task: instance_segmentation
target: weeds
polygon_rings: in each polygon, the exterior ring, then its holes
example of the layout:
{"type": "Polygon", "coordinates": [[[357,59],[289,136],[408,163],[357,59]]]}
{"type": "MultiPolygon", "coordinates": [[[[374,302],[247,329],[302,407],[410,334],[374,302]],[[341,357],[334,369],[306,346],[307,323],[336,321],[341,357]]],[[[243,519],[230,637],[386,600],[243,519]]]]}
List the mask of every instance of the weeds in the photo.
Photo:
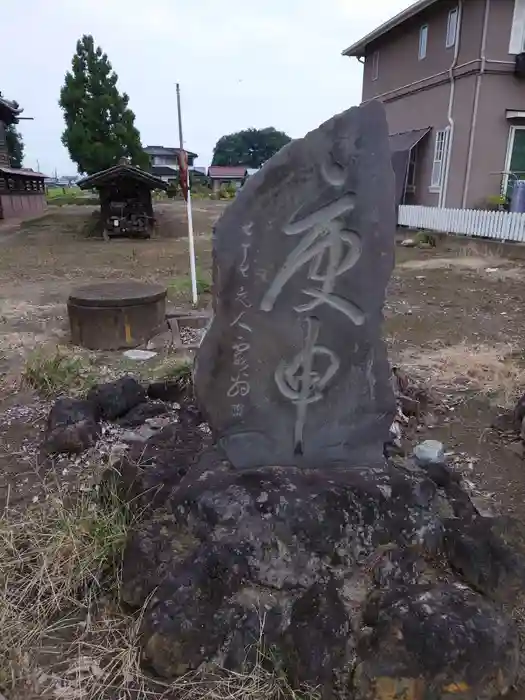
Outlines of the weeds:
{"type": "Polygon", "coordinates": [[[52,492],[48,489],[45,501],[20,513],[7,508],[0,520],[0,624],[2,631],[0,642],[0,682],[5,687],[9,680],[13,688],[28,683],[33,676],[34,666],[40,654],[44,654],[51,640],[64,636],[66,630],[78,627],[80,617],[85,632],[94,604],[104,592],[118,591],[121,557],[130,524],[130,513],[112,489],[106,490],[102,500],[95,490],[70,495],[65,491],[52,492]]]}
{"type": "Polygon", "coordinates": [[[28,357],[22,375],[23,381],[29,386],[35,389],[38,393],[47,398],[54,397],[65,393],[77,395],[85,392],[97,382],[97,377],[95,365],[90,359],[62,348],[57,347],[52,353],[40,349],[36,350],[28,357]]]}
{"type": "MultiPolygon", "coordinates": [[[[189,276],[185,276],[174,279],[170,282],[169,287],[171,291],[178,295],[189,297],[191,296],[192,288],[191,278],[189,276]]],[[[196,274],[197,291],[199,295],[212,292],[212,283],[208,276],[204,275],[201,269],[197,267],[196,274]]]]}
{"type": "Polygon", "coordinates": [[[172,357],[168,357],[165,361],[154,369],[153,374],[153,379],[157,381],[168,381],[177,383],[182,391],[185,391],[192,386],[193,378],[193,364],[192,360],[188,358],[172,357]]]}

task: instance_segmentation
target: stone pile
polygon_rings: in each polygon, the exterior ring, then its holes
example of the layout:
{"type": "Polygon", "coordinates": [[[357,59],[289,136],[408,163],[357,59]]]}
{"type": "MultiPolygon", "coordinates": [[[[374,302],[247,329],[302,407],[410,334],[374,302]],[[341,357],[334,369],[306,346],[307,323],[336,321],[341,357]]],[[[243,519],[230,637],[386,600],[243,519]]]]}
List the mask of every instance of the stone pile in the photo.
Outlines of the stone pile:
{"type": "Polygon", "coordinates": [[[213,433],[208,443],[188,432],[188,444],[195,448],[192,458],[181,443],[139,471],[123,459],[121,485],[144,516],[129,540],[124,558],[122,598],[128,605],[141,609],[143,654],[148,667],[167,680],[214,665],[240,672],[254,662],[262,638],[268,662],[296,688],[316,688],[320,697],[362,700],[489,700],[507,692],[517,680],[519,664],[518,633],[503,605],[512,606],[520,595],[525,568],[520,527],[506,518],[481,518],[439,450],[428,445],[411,459],[394,463],[383,456],[396,407],[381,330],[383,298],[393,265],[395,221],[394,185],[385,115],[380,103],[371,103],[338,115],[304,138],[289,144],[252,177],[223,215],[214,232],[214,318],[198,352],[195,371],[195,394],[213,433]],[[155,498],[136,498],[147,489],[155,498]]]}

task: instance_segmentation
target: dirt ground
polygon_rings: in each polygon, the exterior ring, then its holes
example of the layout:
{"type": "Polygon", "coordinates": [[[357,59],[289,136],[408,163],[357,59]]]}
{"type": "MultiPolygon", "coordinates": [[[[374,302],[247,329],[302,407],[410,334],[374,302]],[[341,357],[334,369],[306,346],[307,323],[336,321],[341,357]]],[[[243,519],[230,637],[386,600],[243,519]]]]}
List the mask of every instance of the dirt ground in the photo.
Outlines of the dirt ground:
{"type": "MultiPolygon", "coordinates": [[[[417,434],[417,439],[434,438],[444,441],[451,461],[457,465],[488,509],[507,511],[525,522],[525,464],[514,441],[491,432],[490,423],[500,408],[510,406],[525,389],[525,252],[523,247],[449,238],[438,240],[436,247],[427,249],[396,247],[396,266],[385,309],[385,330],[392,362],[433,394],[435,419],[417,434]]],[[[0,490],[13,502],[37,500],[42,479],[38,448],[41,427],[49,404],[19,385],[18,377],[32,351],[37,347],[69,343],[65,302],[73,286],[93,281],[126,277],[161,282],[168,286],[170,302],[177,308],[189,308],[188,256],[184,209],[181,203],[158,205],[159,229],[150,241],[133,241],[125,239],[108,242],[89,236],[91,208],[74,206],[53,209],[45,218],[0,233],[0,414],[0,490]]],[[[197,258],[200,278],[210,282],[211,228],[225,206],[223,202],[197,201],[194,207],[197,258]]],[[[206,308],[211,300],[209,292],[202,295],[201,304],[206,308]]],[[[74,465],[66,470],[69,478],[76,478],[74,465]]]]}
{"type": "MultiPolygon", "coordinates": [[[[441,438],[454,457],[472,464],[472,479],[508,509],[525,520],[525,471],[521,458],[488,429],[498,406],[509,405],[521,391],[525,391],[525,294],[525,252],[522,247],[497,245],[450,238],[439,241],[436,248],[426,249],[396,247],[396,267],[385,308],[386,332],[391,359],[424,385],[431,386],[442,405],[433,428],[419,436],[441,438]]],[[[157,205],[158,229],[151,240],[118,239],[107,242],[90,235],[91,207],[71,206],[51,209],[47,216],[0,233],[0,392],[0,427],[2,480],[8,474],[17,475],[17,454],[22,443],[27,446],[36,439],[39,419],[48,407],[30,391],[12,392],[25,361],[36,348],[68,344],[66,301],[71,289],[80,284],[119,277],[162,282],[168,287],[169,299],[174,308],[189,308],[188,254],[184,205],[179,202],[157,205]]],[[[226,205],[216,201],[199,200],[193,205],[198,276],[209,283],[210,278],[212,226],[226,205]]],[[[201,296],[200,306],[209,307],[211,298],[208,291],[201,296]]],[[[121,354],[116,353],[103,361],[119,365],[121,354]]]]}

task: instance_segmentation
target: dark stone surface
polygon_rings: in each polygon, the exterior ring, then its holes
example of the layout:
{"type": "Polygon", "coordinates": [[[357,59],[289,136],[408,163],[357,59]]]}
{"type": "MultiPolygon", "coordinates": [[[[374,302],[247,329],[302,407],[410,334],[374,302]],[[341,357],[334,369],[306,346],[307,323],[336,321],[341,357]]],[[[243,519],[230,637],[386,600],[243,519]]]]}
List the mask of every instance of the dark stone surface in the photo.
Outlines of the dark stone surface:
{"type": "MultiPolygon", "coordinates": [[[[186,398],[179,412],[179,422],[162,428],[144,444],[132,446],[130,454],[106,472],[103,481],[110,481],[116,484],[123,501],[132,504],[138,512],[144,515],[163,505],[169,497],[174,487],[178,485],[203,450],[210,446],[211,436],[200,428],[201,420],[198,409],[186,398]]],[[[218,465],[215,459],[213,466],[218,465]]]]}
{"type": "Polygon", "coordinates": [[[90,390],[87,399],[97,407],[100,415],[103,419],[111,421],[123,416],[140,403],[146,402],[147,398],[145,389],[131,376],[125,376],[113,382],[97,385],[90,390]]]}
{"type": "Polygon", "coordinates": [[[353,644],[349,631],[356,605],[366,597],[367,588],[357,587],[357,601],[348,601],[341,589],[342,577],[369,565],[369,558],[385,545],[415,547],[415,551],[435,552],[441,545],[442,529],[434,508],[435,488],[430,481],[414,479],[393,469],[375,473],[368,468],[348,471],[331,467],[311,469],[269,467],[264,469],[236,471],[214,451],[205,453],[129,541],[124,558],[122,600],[138,608],[156,591],[145,611],[142,633],[147,656],[156,672],[168,678],[216,657],[220,650],[232,665],[246,656],[246,638],[254,633],[253,608],[257,601],[264,601],[271,619],[270,638],[293,678],[306,682],[320,674],[327,687],[350,672],[353,644]],[[308,647],[302,638],[308,618],[318,631],[319,643],[308,647]]]}
{"type": "Polygon", "coordinates": [[[92,401],[66,397],[57,399],[50,411],[47,421],[47,430],[51,431],[60,426],[65,426],[74,424],[80,421],[97,421],[99,417],[97,405],[92,401]]]}
{"type": "Polygon", "coordinates": [[[169,407],[163,403],[145,402],[135,406],[123,416],[117,419],[116,423],[122,427],[131,428],[142,425],[147,419],[163,415],[169,412],[169,407]]]}
{"type": "Polygon", "coordinates": [[[58,454],[62,453],[77,454],[82,452],[95,444],[99,438],[101,430],[98,420],[99,413],[96,404],[90,401],[64,397],[57,400],[51,409],[48,417],[43,446],[45,451],[49,454],[58,454]]]}
{"type": "Polygon", "coordinates": [[[365,628],[358,645],[358,657],[355,675],[356,700],[385,700],[393,698],[403,698],[407,700],[446,700],[453,697],[459,700],[489,700],[497,697],[512,686],[517,679],[519,647],[517,633],[512,623],[486,600],[461,584],[448,585],[421,585],[394,588],[372,597],[364,613],[365,628]]]}
{"type": "Polygon", "coordinates": [[[67,425],[62,425],[47,433],[44,440],[44,451],[50,454],[78,454],[95,445],[99,438],[101,433],[100,423],[90,420],[81,420],[75,423],[67,425]]]}
{"type": "Polygon", "coordinates": [[[525,529],[520,523],[508,517],[486,518],[479,516],[470,520],[453,519],[445,521],[445,550],[450,564],[471,587],[489,597],[500,601],[513,603],[522,591],[525,579],[525,529]]]}
{"type": "Polygon", "coordinates": [[[308,135],[286,146],[250,179],[214,228],[214,318],[196,356],[195,382],[198,400],[221,446],[235,467],[247,468],[269,464],[306,466],[336,464],[377,465],[383,463],[383,449],[395,409],[386,354],[380,335],[385,290],[393,267],[395,219],[394,182],[384,109],[379,103],[370,103],[338,115],[308,135]]]}
{"type": "Polygon", "coordinates": [[[165,380],[163,381],[157,381],[150,383],[147,389],[147,394],[150,399],[155,400],[159,400],[167,402],[180,402],[185,393],[185,389],[181,385],[180,381],[172,380],[165,380]]]}

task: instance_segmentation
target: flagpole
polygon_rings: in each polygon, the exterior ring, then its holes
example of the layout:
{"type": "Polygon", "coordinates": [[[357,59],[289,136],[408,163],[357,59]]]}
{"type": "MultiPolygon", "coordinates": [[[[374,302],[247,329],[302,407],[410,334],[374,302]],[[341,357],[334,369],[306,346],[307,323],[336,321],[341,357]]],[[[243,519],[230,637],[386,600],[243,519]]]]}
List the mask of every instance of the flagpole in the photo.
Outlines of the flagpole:
{"type": "MultiPolygon", "coordinates": [[[[189,174],[189,167],[186,168],[187,186],[187,196],[186,200],[187,206],[188,231],[191,281],[192,291],[192,297],[193,305],[196,306],[198,302],[196,272],[193,225],[190,187],[189,174]]],[[[180,89],[179,82],[176,86],[177,104],[180,152],[184,151],[181,111],[180,89]]],[[[187,158],[186,163],[187,166],[187,158]]]]}

